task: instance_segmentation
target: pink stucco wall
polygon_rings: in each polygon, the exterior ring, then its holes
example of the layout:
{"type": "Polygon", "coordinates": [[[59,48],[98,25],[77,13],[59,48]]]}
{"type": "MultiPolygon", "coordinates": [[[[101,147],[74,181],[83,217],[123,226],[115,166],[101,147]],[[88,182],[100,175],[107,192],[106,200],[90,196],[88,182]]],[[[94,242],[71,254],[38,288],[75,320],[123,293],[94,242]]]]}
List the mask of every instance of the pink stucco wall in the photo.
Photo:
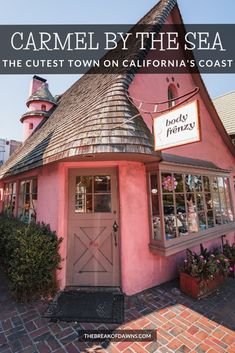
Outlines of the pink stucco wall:
{"type": "Polygon", "coordinates": [[[39,110],[43,110],[42,108],[43,105],[46,106],[46,109],[43,109],[46,111],[50,110],[53,106],[53,104],[49,102],[37,100],[38,101],[34,101],[30,102],[28,109],[30,111],[39,110]]]}
{"type": "Polygon", "coordinates": [[[40,123],[43,119],[44,117],[34,115],[36,116],[31,116],[24,119],[23,124],[23,141],[25,141],[32,133],[35,129],[40,123]],[[30,124],[33,124],[33,129],[30,129],[30,124]]]}
{"type": "MultiPolygon", "coordinates": [[[[201,130],[201,142],[172,148],[165,150],[166,154],[167,153],[205,160],[212,160],[218,166],[225,169],[231,169],[235,171],[234,159],[223,141],[219,131],[218,131],[211,118],[204,103],[201,93],[200,91],[192,100],[199,99],[201,130]]],[[[145,101],[166,101],[169,83],[167,81],[167,77],[172,84],[172,77],[175,85],[179,84],[180,88],[175,87],[179,96],[191,91],[195,89],[195,83],[190,75],[182,74],[166,75],[168,74],[156,75],[143,75],[137,74],[133,82],[130,87],[129,91],[131,95],[145,101]]],[[[152,122],[148,115],[144,115],[145,120],[151,130],[152,130],[152,122]]],[[[168,107],[165,105],[159,106],[160,110],[168,107]]]]}
{"type": "Polygon", "coordinates": [[[62,257],[62,267],[60,271],[58,271],[58,276],[59,286],[64,289],[65,285],[66,258],[67,240],[66,238],[67,234],[67,230],[65,224],[67,214],[64,213],[64,206],[66,203],[67,192],[66,194],[65,176],[64,171],[59,164],[53,164],[48,166],[44,166],[40,171],[38,175],[38,189],[37,212],[37,222],[43,222],[49,224],[52,230],[56,231],[58,237],[62,237],[63,241],[60,248],[60,252],[62,257]]]}
{"type": "Polygon", "coordinates": [[[42,221],[50,225],[52,229],[57,231],[58,227],[58,214],[59,204],[58,200],[59,196],[59,180],[60,176],[58,170],[58,165],[50,165],[52,166],[43,167],[40,172],[38,176],[38,189],[37,212],[37,221],[42,221]]]}

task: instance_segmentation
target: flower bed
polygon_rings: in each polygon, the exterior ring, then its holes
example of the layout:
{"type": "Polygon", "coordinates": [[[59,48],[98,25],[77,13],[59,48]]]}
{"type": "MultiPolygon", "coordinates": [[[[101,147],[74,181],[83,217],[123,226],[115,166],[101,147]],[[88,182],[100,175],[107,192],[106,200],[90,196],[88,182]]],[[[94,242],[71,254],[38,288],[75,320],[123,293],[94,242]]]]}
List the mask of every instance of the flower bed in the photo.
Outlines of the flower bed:
{"type": "Polygon", "coordinates": [[[183,265],[180,269],[180,287],[181,291],[193,297],[194,298],[199,299],[208,295],[220,287],[223,283],[225,278],[228,274],[230,270],[230,261],[222,252],[218,251],[212,252],[208,251],[201,246],[201,253],[197,254],[187,249],[187,257],[184,261],[183,265]]]}

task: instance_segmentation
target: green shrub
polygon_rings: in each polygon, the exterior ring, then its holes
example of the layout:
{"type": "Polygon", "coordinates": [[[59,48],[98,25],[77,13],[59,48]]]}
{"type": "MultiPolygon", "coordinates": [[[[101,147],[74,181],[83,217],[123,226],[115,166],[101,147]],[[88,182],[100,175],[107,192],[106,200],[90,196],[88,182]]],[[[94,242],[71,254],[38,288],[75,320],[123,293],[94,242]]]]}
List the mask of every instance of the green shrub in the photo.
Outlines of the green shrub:
{"type": "Polygon", "coordinates": [[[33,224],[27,225],[15,219],[0,215],[0,254],[4,266],[8,274],[11,284],[11,288],[17,299],[24,301],[25,300],[43,296],[53,295],[57,291],[56,272],[59,268],[61,260],[59,249],[62,239],[57,237],[56,233],[51,231],[48,225],[43,224],[33,224]]]}
{"type": "Polygon", "coordinates": [[[3,264],[6,268],[7,270],[7,266],[8,260],[12,253],[14,246],[14,241],[11,241],[11,239],[14,235],[16,228],[20,229],[23,225],[25,228],[25,224],[16,220],[9,216],[4,215],[0,215],[0,254],[1,260],[3,264]]]}

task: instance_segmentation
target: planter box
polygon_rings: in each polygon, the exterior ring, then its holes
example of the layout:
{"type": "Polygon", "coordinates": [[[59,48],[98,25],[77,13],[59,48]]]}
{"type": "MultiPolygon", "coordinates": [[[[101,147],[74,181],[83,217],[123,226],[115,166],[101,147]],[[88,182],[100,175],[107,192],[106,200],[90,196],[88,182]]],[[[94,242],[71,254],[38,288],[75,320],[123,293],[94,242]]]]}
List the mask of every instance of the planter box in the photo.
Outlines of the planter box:
{"type": "Polygon", "coordinates": [[[210,280],[201,280],[195,277],[191,277],[191,276],[183,272],[180,272],[180,288],[182,292],[196,299],[200,299],[207,296],[223,285],[224,281],[224,277],[222,275],[210,280]]]}

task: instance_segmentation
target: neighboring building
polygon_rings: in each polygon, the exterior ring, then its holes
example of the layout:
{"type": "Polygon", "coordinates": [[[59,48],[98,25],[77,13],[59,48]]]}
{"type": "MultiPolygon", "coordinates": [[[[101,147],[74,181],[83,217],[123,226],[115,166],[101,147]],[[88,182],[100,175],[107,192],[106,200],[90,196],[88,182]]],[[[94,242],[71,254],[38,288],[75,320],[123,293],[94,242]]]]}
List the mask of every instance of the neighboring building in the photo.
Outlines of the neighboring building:
{"type": "Polygon", "coordinates": [[[225,128],[227,132],[231,138],[234,145],[235,145],[235,91],[233,91],[218,97],[213,100],[213,102],[222,121],[225,128]]]}
{"type": "Polygon", "coordinates": [[[7,161],[7,160],[13,153],[17,148],[21,146],[21,142],[13,140],[0,139],[0,165],[1,165],[7,161]]]}
{"type": "MultiPolygon", "coordinates": [[[[221,237],[225,235],[228,242],[233,242],[235,235],[234,211],[235,195],[232,182],[235,174],[235,148],[224,128],[199,74],[165,74],[151,75],[142,73],[115,75],[98,75],[90,73],[83,76],[57,100],[50,95],[43,79],[34,76],[33,87],[39,86],[40,94],[33,92],[28,102],[30,110],[22,119],[25,129],[25,137],[31,134],[20,149],[0,170],[0,188],[5,192],[0,207],[13,210],[14,215],[26,221],[34,220],[47,222],[63,239],[61,253],[63,260],[59,278],[61,288],[68,286],[119,286],[128,296],[176,277],[179,263],[184,257],[186,248],[198,250],[201,242],[207,249],[221,244],[221,237]],[[164,153],[153,151],[152,118],[144,113],[135,119],[128,119],[139,113],[127,97],[126,93],[148,102],[163,102],[193,91],[197,86],[200,90],[192,100],[198,99],[201,120],[201,141],[191,144],[170,148],[164,153]],[[42,109],[43,100],[47,109],[42,109]]],[[[182,23],[176,0],[162,0],[142,19],[140,23],[182,23]]],[[[144,54],[148,58],[147,50],[144,54]]]]}

